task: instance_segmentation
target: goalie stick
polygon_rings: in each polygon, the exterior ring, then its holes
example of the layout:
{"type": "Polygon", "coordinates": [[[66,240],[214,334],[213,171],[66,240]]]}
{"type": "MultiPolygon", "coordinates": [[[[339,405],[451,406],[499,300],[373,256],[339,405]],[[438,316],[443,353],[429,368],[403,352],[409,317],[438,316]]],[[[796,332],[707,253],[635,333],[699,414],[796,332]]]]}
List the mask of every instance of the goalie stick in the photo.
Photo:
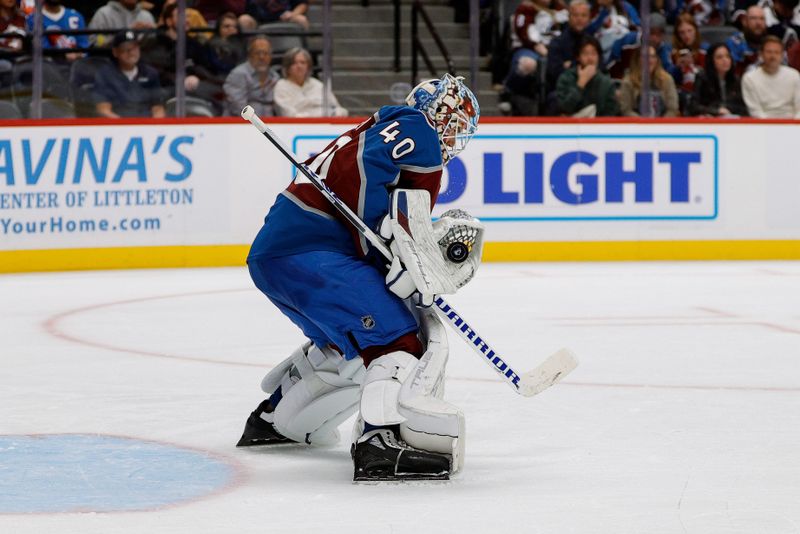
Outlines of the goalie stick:
{"type": "MultiPolygon", "coordinates": [[[[465,319],[438,294],[434,299],[436,311],[477,354],[503,378],[504,382],[520,395],[527,397],[538,394],[559,381],[577,366],[577,359],[569,349],[563,348],[551,355],[530,372],[518,374],[465,319]]],[[[299,161],[297,157],[283,142],[256,114],[252,106],[245,106],[241,113],[242,117],[258,129],[333,205],[388,261],[392,260],[393,254],[380,237],[373,231],[343,202],[335,194],[315,172],[299,161]]]]}

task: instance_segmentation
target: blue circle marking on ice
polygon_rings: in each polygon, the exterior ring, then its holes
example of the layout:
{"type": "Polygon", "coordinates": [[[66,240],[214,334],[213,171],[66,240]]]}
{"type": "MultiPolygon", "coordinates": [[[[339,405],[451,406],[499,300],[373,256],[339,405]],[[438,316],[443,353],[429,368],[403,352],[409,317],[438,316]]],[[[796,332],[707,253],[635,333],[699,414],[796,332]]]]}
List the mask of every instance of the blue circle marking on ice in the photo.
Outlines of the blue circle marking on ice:
{"type": "Polygon", "coordinates": [[[231,466],[202,452],[171,445],[129,438],[101,435],[72,434],[68,435],[38,435],[34,436],[0,435],[0,513],[101,512],[151,510],[200,498],[219,490],[233,481],[235,473],[231,466]]]}

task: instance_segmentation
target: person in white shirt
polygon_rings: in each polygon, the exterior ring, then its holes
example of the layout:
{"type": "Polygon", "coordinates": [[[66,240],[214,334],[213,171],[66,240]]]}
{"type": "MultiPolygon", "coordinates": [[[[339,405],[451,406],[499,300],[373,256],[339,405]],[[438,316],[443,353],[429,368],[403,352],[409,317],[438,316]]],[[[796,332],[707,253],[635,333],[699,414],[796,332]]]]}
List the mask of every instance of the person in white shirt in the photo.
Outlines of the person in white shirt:
{"type": "Polygon", "coordinates": [[[275,105],[279,115],[290,117],[312,117],[331,116],[344,117],[348,115],[348,111],[339,105],[338,101],[331,91],[328,92],[328,101],[329,111],[325,113],[323,107],[323,96],[324,86],[322,82],[311,76],[312,58],[307,50],[297,47],[289,50],[284,54],[282,66],[284,78],[278,81],[275,87],[274,96],[275,105]]]}
{"type": "Polygon", "coordinates": [[[742,79],[742,89],[744,100],[751,116],[759,118],[767,118],[800,119],[800,72],[792,68],[782,65],[784,49],[782,41],[774,36],[767,36],[761,44],[761,55],[762,63],[760,67],[747,72],[742,79]]]}

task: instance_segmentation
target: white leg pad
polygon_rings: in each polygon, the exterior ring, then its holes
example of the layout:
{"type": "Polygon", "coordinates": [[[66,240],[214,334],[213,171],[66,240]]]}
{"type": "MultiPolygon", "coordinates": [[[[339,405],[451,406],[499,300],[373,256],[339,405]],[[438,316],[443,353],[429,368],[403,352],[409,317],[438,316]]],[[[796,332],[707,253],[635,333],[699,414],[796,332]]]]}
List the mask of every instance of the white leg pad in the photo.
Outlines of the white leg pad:
{"type": "MultiPolygon", "coordinates": [[[[290,381],[290,371],[296,360],[304,357],[312,345],[312,342],[309,341],[293,351],[290,356],[277,365],[262,379],[261,388],[263,392],[270,394],[276,390],[280,386],[284,386],[284,382],[290,381]]],[[[296,377],[299,381],[299,376],[296,377]]]]}
{"type": "Polygon", "coordinates": [[[337,427],[354,413],[358,406],[360,387],[365,372],[361,358],[347,361],[336,351],[327,347],[321,349],[307,342],[262,379],[262,389],[269,394],[280,386],[282,389],[282,398],[272,415],[275,428],[283,435],[299,442],[322,445],[335,443],[339,438],[337,427]]]}
{"type": "Polygon", "coordinates": [[[302,380],[285,395],[274,412],[274,426],[283,435],[297,441],[317,445],[329,445],[338,442],[339,438],[337,427],[355,412],[358,405],[359,395],[359,386],[355,385],[347,388],[335,388],[329,385],[318,388],[311,384],[312,380],[302,380]]]}
{"type": "Polygon", "coordinates": [[[419,449],[452,455],[452,469],[454,473],[463,468],[465,440],[465,421],[463,413],[455,406],[443,400],[445,370],[448,357],[448,349],[446,333],[440,320],[432,311],[421,314],[420,322],[423,326],[423,334],[427,341],[426,350],[408,380],[404,383],[400,393],[398,411],[405,420],[400,425],[400,432],[402,439],[411,446],[419,449]]]}
{"type": "Polygon", "coordinates": [[[354,442],[363,434],[364,422],[377,426],[399,424],[401,438],[411,447],[432,452],[452,455],[452,468],[454,473],[462,468],[464,455],[465,425],[463,413],[456,407],[442,399],[444,392],[444,377],[448,354],[447,338],[443,325],[433,311],[419,313],[421,336],[426,345],[426,353],[418,360],[408,353],[396,352],[382,356],[371,363],[365,376],[360,405],[360,415],[356,422],[353,438],[354,442]]]}
{"type": "Polygon", "coordinates": [[[417,360],[413,355],[399,351],[383,355],[371,362],[365,376],[360,405],[361,416],[367,423],[377,426],[392,425],[405,421],[398,411],[398,401],[402,385],[416,365],[417,360]]]}

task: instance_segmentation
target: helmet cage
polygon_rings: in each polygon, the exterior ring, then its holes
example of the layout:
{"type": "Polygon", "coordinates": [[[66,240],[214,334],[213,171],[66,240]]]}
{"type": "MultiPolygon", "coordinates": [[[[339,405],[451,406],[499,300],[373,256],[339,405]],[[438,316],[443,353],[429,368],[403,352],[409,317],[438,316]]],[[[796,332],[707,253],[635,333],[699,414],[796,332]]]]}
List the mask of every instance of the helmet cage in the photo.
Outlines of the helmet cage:
{"type": "Polygon", "coordinates": [[[439,121],[437,116],[436,124],[442,150],[443,160],[446,162],[453,158],[463,151],[474,134],[476,130],[476,125],[471,123],[469,115],[462,110],[456,110],[448,115],[444,114],[439,121]]]}
{"type": "Polygon", "coordinates": [[[478,103],[474,95],[462,82],[463,78],[445,74],[444,78],[425,81],[414,88],[407,98],[407,104],[425,113],[435,126],[439,139],[443,162],[446,163],[464,150],[469,141],[477,130],[477,125],[480,114],[478,103]]]}

